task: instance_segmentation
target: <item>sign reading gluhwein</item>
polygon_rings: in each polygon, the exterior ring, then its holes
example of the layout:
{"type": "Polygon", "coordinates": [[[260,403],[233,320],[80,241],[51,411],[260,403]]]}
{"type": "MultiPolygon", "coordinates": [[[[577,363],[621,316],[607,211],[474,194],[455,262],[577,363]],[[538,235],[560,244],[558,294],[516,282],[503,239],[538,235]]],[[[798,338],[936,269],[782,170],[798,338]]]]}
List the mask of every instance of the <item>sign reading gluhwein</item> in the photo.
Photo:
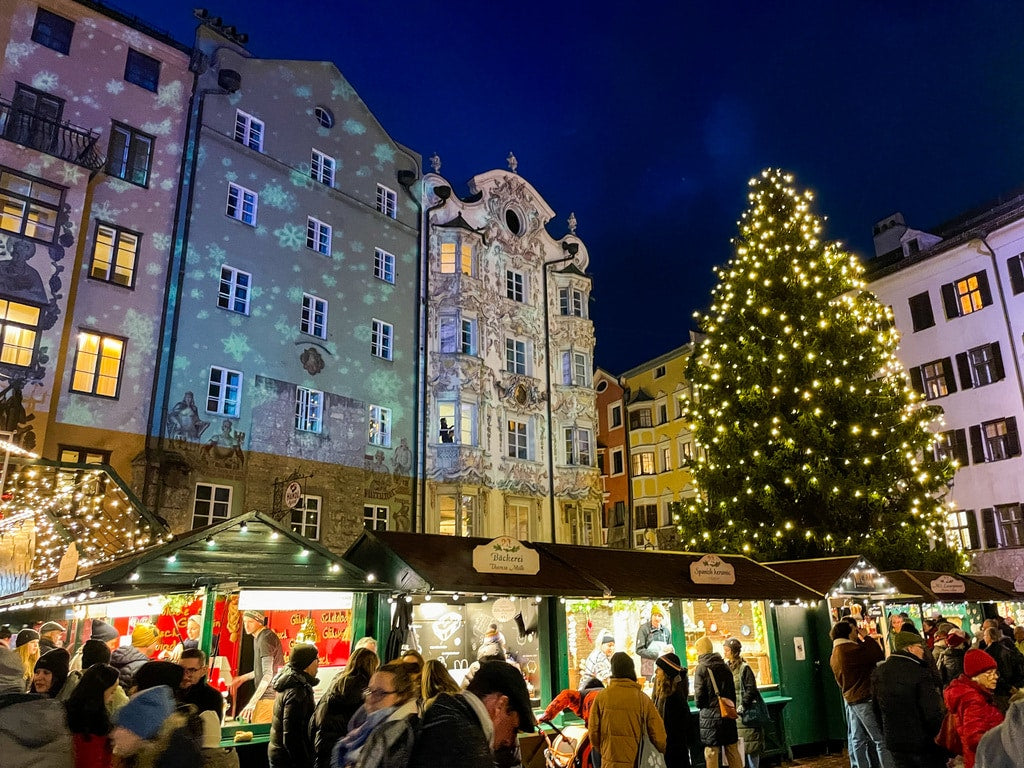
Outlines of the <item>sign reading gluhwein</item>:
{"type": "Polygon", "coordinates": [[[503,536],[494,539],[486,544],[475,547],[473,551],[473,569],[479,573],[503,573],[525,575],[533,575],[538,573],[540,565],[538,552],[526,546],[521,542],[511,537],[503,536]]]}
{"type": "Polygon", "coordinates": [[[964,582],[949,575],[942,575],[931,581],[929,586],[932,592],[946,594],[963,594],[966,590],[966,586],[964,582]]]}
{"type": "Polygon", "coordinates": [[[696,584],[725,584],[730,585],[735,584],[735,571],[733,566],[714,554],[709,554],[696,561],[690,563],[690,572],[691,580],[696,584]]]}

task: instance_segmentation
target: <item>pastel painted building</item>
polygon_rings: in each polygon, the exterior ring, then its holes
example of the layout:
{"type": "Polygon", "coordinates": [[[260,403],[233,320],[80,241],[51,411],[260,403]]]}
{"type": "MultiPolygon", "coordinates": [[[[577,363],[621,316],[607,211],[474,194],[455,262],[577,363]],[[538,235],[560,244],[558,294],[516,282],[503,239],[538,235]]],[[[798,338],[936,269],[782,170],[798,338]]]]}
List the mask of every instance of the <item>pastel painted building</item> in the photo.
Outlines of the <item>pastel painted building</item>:
{"type": "Polygon", "coordinates": [[[589,314],[589,256],[570,216],[570,231],[556,239],[545,228],[555,214],[536,190],[515,171],[515,160],[510,156],[510,171],[495,170],[473,177],[465,200],[453,195],[451,184],[435,171],[422,179],[429,236],[425,273],[425,422],[423,531],[434,533],[493,537],[505,534],[521,539],[600,545],[602,496],[596,458],[597,412],[592,379],[594,334],[589,314]]]}
{"type": "Polygon", "coordinates": [[[333,63],[259,59],[245,50],[234,30],[204,20],[198,29],[193,63],[198,79],[194,116],[194,147],[190,147],[182,191],[185,222],[172,265],[174,289],[165,323],[159,384],[153,403],[153,457],[146,473],[146,501],[177,530],[209,524],[252,509],[273,514],[303,534],[343,550],[365,525],[403,530],[411,527],[415,438],[420,211],[408,188],[418,175],[420,157],[390,138],[333,63]]]}
{"type": "Polygon", "coordinates": [[[598,463],[602,481],[602,517],[603,543],[614,548],[631,548],[630,531],[630,508],[629,449],[626,430],[625,390],[616,377],[598,366],[594,374],[598,423],[597,440],[598,463]]]}

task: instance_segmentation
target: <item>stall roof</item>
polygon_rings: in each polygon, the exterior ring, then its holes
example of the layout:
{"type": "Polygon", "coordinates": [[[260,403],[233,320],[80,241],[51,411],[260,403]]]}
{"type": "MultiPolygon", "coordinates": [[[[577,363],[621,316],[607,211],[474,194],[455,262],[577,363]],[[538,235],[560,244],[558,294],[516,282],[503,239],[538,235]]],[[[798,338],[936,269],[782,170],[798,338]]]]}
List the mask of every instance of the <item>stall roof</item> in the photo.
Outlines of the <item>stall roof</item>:
{"type": "Polygon", "coordinates": [[[177,588],[187,589],[205,585],[236,584],[242,588],[335,589],[358,591],[391,588],[372,582],[367,574],[317,543],[299,535],[273,518],[257,512],[251,512],[214,525],[190,531],[164,543],[120,559],[81,570],[73,581],[60,582],[55,578],[35,585],[28,591],[7,597],[0,605],[87,590],[120,593],[150,593],[177,588]]]}
{"type": "Polygon", "coordinates": [[[891,584],[887,578],[885,584],[872,584],[870,588],[864,587],[858,588],[854,570],[873,569],[873,565],[860,555],[845,555],[821,558],[767,562],[764,565],[789,577],[798,582],[827,595],[839,589],[843,595],[881,599],[919,598],[919,592],[915,591],[907,594],[895,593],[890,590],[891,584]],[[844,584],[848,576],[852,579],[844,584]]]}
{"type": "Polygon", "coordinates": [[[931,571],[908,570],[886,571],[884,574],[897,588],[899,592],[921,596],[916,602],[932,603],[937,602],[986,602],[1003,601],[1012,598],[1001,590],[987,584],[975,577],[931,571]],[[953,578],[963,583],[963,592],[934,592],[930,586],[933,581],[942,577],[953,578]]]}
{"type": "Polygon", "coordinates": [[[540,570],[535,576],[479,573],[471,565],[474,547],[489,543],[487,539],[421,534],[366,531],[346,554],[346,558],[360,567],[381,569],[378,575],[403,591],[422,592],[427,590],[594,597],[820,600],[821,594],[743,556],[721,556],[735,571],[735,584],[694,584],[690,577],[690,564],[700,559],[704,554],[652,552],[527,542],[540,555],[540,570]]]}
{"type": "Polygon", "coordinates": [[[1017,590],[1013,582],[999,577],[977,574],[964,574],[960,577],[962,578],[977,582],[1006,594],[1004,600],[1015,601],[1024,601],[1024,592],[1017,590]]]}

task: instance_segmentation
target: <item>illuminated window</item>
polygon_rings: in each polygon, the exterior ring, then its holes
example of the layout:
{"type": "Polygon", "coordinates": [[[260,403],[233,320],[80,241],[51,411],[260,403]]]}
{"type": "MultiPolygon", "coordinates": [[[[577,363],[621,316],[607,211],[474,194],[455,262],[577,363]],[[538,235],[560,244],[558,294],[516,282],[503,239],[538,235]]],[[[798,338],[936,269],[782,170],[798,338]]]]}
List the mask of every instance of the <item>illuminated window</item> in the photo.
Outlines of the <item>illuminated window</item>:
{"type": "Polygon", "coordinates": [[[249,311],[250,290],[252,277],[249,273],[224,265],[221,268],[218,297],[218,306],[227,310],[247,315],[249,311]]]}
{"type": "Polygon", "coordinates": [[[983,306],[981,294],[977,276],[971,276],[956,283],[956,287],[960,308],[961,315],[965,315],[981,309],[983,306]]]}
{"type": "Polygon", "coordinates": [[[392,254],[379,248],[375,248],[374,261],[374,277],[385,282],[395,284],[395,256],[392,254]]]}
{"type": "MultiPolygon", "coordinates": [[[[984,460],[989,462],[1003,460],[1020,454],[1020,447],[1015,416],[1002,419],[985,422],[981,425],[981,436],[984,454],[984,460]]],[[[972,427],[972,432],[977,428],[972,427]]]]}
{"type": "Polygon", "coordinates": [[[671,462],[671,452],[670,447],[663,447],[661,450],[662,471],[670,471],[672,467],[671,462]]]}
{"type": "Polygon", "coordinates": [[[525,301],[525,278],[522,273],[514,270],[506,270],[506,296],[511,300],[522,303],[525,301]]]}
{"type": "Polygon", "coordinates": [[[442,353],[456,353],[468,355],[477,355],[477,323],[475,319],[462,317],[458,315],[445,315],[441,317],[439,325],[440,349],[442,353]]]}
{"type": "Polygon", "coordinates": [[[322,502],[322,497],[302,495],[296,506],[291,509],[291,531],[312,540],[319,540],[320,534],[320,525],[322,502]]]}
{"type": "Polygon", "coordinates": [[[585,317],[584,310],[584,295],[582,291],[570,288],[559,288],[559,306],[561,315],[568,316],[585,317]]]}
{"type": "Polygon", "coordinates": [[[567,465],[586,466],[593,466],[593,442],[591,430],[582,428],[566,427],[564,431],[565,459],[567,465]]]}
{"type": "Polygon", "coordinates": [[[67,463],[96,464],[109,464],[111,452],[82,447],[72,446],[60,446],[58,450],[58,460],[67,463]]]}
{"type": "Polygon", "coordinates": [[[505,356],[506,366],[506,371],[511,373],[525,375],[528,373],[527,357],[527,343],[523,340],[511,338],[506,338],[505,342],[506,352],[505,356]]]}
{"type": "Polygon", "coordinates": [[[227,200],[226,215],[254,227],[256,222],[258,203],[258,197],[257,193],[233,183],[229,183],[227,200]]]}
{"type": "Polygon", "coordinates": [[[192,528],[203,527],[227,520],[231,513],[232,488],[228,486],[216,485],[204,483],[196,483],[193,511],[192,528]]]}
{"type": "Polygon", "coordinates": [[[946,526],[947,540],[951,547],[960,550],[978,549],[977,534],[977,529],[973,510],[954,510],[947,514],[946,526]]]}
{"type": "Polygon", "coordinates": [[[649,451],[643,451],[632,454],[633,476],[648,475],[656,474],[654,453],[649,451]]]}
{"type": "MultiPolygon", "coordinates": [[[[767,686],[775,683],[770,655],[772,625],[768,617],[769,609],[763,601],[685,600],[681,601],[686,642],[686,648],[693,649],[698,639],[706,634],[714,634],[713,626],[718,628],[717,635],[713,635],[713,649],[721,653],[721,643],[732,626],[739,628],[738,638],[742,644],[742,655],[753,673],[758,686],[767,686]]],[[[697,666],[697,658],[694,654],[686,666],[690,677],[690,689],[693,690],[693,680],[697,666]]]]}
{"type": "Polygon", "coordinates": [[[595,538],[595,522],[596,510],[592,509],[582,508],[577,504],[567,505],[567,515],[570,532],[570,543],[582,546],[592,546],[598,543],[595,538]]]}
{"type": "Polygon", "coordinates": [[[304,293],[302,301],[302,310],[300,324],[300,330],[304,333],[320,338],[327,338],[327,324],[328,302],[315,296],[304,293]]]}
{"type": "Polygon", "coordinates": [[[687,466],[693,461],[693,444],[689,441],[680,442],[680,460],[682,466],[687,466]]]}
{"type": "Polygon", "coordinates": [[[459,242],[445,242],[440,245],[440,271],[444,274],[453,274],[457,272],[466,276],[473,276],[475,272],[474,250],[471,244],[459,242]]]}
{"type": "Polygon", "coordinates": [[[240,412],[240,396],[242,376],[241,372],[215,366],[212,366],[210,371],[206,409],[208,412],[231,417],[238,417],[240,412]]]}
{"type": "Polygon", "coordinates": [[[107,172],[115,177],[139,186],[148,186],[153,150],[153,138],[121,123],[112,122],[107,161],[107,172]]]}
{"type": "Polygon", "coordinates": [[[234,137],[235,141],[258,152],[263,152],[263,140],[265,129],[264,122],[240,110],[236,110],[236,115],[234,137]]]}
{"type": "Polygon", "coordinates": [[[312,149],[311,160],[311,177],[315,180],[327,186],[333,186],[335,175],[336,162],[334,158],[316,149],[312,149]]]}
{"type": "Polygon", "coordinates": [[[80,331],[71,387],[72,391],[113,398],[117,397],[125,345],[124,339],[80,331]]]}
{"type": "Polygon", "coordinates": [[[530,442],[529,437],[529,426],[528,422],[513,419],[509,419],[507,423],[507,429],[508,457],[526,460],[531,458],[530,442]]]}
{"type": "Polygon", "coordinates": [[[506,506],[505,517],[504,534],[521,541],[528,541],[530,537],[530,506],[528,502],[522,501],[509,501],[506,506]]]}
{"type": "Polygon", "coordinates": [[[373,318],[371,326],[371,353],[375,356],[388,360],[392,360],[393,340],[394,329],[392,325],[373,318]]]}
{"type": "Polygon", "coordinates": [[[964,429],[945,431],[937,435],[934,447],[934,453],[936,461],[951,460],[956,460],[960,466],[965,466],[969,463],[966,433],[964,429]]]}
{"type": "Polygon", "coordinates": [[[376,405],[369,405],[369,420],[368,443],[383,447],[390,447],[392,435],[392,420],[391,409],[376,405]]]}
{"type": "Polygon", "coordinates": [[[562,381],[563,385],[586,387],[590,385],[591,368],[588,355],[580,352],[564,351],[562,355],[562,381]]]}
{"type": "Polygon", "coordinates": [[[630,412],[630,428],[633,429],[653,426],[652,413],[650,408],[640,408],[630,412]]]}
{"type": "Polygon", "coordinates": [[[32,41],[65,55],[69,53],[75,25],[72,21],[44,9],[38,7],[31,36],[32,41]]]}
{"type": "Polygon", "coordinates": [[[127,56],[124,76],[125,80],[155,93],[158,91],[160,70],[161,64],[158,60],[133,49],[129,49],[127,56]]]}
{"type": "Polygon", "coordinates": [[[137,233],[104,223],[97,223],[96,233],[89,276],[92,278],[132,288],[141,236],[137,233]]]}
{"type": "Polygon", "coordinates": [[[40,308],[0,299],[0,358],[0,362],[12,365],[27,367],[31,365],[38,340],[38,327],[40,316],[40,308]]]}
{"type": "Polygon", "coordinates": [[[395,191],[378,183],[376,195],[376,210],[391,218],[397,218],[397,196],[395,191]]]}
{"type": "Polygon", "coordinates": [[[313,217],[307,217],[307,225],[306,244],[307,248],[311,249],[323,255],[330,255],[332,232],[331,226],[313,217]]]}
{"type": "MultiPolygon", "coordinates": [[[[0,229],[51,244],[55,240],[57,214],[62,201],[63,191],[59,188],[5,169],[0,169],[0,229]]],[[[8,248],[17,247],[15,243],[11,243],[8,248]]]]}
{"type": "Polygon", "coordinates": [[[992,296],[986,272],[983,270],[950,283],[942,285],[941,290],[946,317],[950,319],[967,315],[976,312],[992,303],[992,296]]]}
{"type": "Polygon", "coordinates": [[[475,529],[475,501],[474,497],[467,495],[458,496],[445,494],[438,497],[439,519],[439,533],[443,535],[460,536],[473,536],[475,529]]]}
{"type": "MultiPolygon", "coordinates": [[[[946,396],[951,390],[946,378],[952,375],[952,370],[946,368],[949,362],[949,358],[928,363],[921,367],[921,373],[925,396],[930,400],[946,396]]],[[[955,383],[952,388],[955,392],[955,383]]]]}
{"type": "Polygon", "coordinates": [[[322,430],[323,420],[323,405],[324,397],[323,392],[303,387],[296,387],[295,414],[295,430],[320,434],[322,430]]]}
{"type": "Polygon", "coordinates": [[[389,522],[389,509],[387,506],[373,505],[364,505],[363,518],[364,528],[371,530],[387,531],[389,522]]]}
{"type": "Polygon", "coordinates": [[[438,443],[455,443],[472,446],[477,444],[476,433],[476,404],[451,401],[443,401],[438,403],[438,443]]]}

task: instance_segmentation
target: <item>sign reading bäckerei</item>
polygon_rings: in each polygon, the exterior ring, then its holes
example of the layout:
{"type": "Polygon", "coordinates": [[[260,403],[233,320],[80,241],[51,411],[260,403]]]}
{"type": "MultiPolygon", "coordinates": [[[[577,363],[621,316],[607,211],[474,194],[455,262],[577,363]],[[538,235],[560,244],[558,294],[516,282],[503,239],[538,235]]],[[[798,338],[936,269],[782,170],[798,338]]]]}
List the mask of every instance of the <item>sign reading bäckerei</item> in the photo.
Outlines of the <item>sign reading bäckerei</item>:
{"type": "Polygon", "coordinates": [[[501,573],[531,575],[538,573],[540,564],[538,552],[511,537],[503,536],[494,539],[486,544],[475,547],[473,551],[473,569],[479,573],[501,573]]]}
{"type": "Polygon", "coordinates": [[[735,571],[733,566],[714,554],[709,554],[690,564],[690,572],[691,580],[696,584],[735,584],[735,571]]]}

